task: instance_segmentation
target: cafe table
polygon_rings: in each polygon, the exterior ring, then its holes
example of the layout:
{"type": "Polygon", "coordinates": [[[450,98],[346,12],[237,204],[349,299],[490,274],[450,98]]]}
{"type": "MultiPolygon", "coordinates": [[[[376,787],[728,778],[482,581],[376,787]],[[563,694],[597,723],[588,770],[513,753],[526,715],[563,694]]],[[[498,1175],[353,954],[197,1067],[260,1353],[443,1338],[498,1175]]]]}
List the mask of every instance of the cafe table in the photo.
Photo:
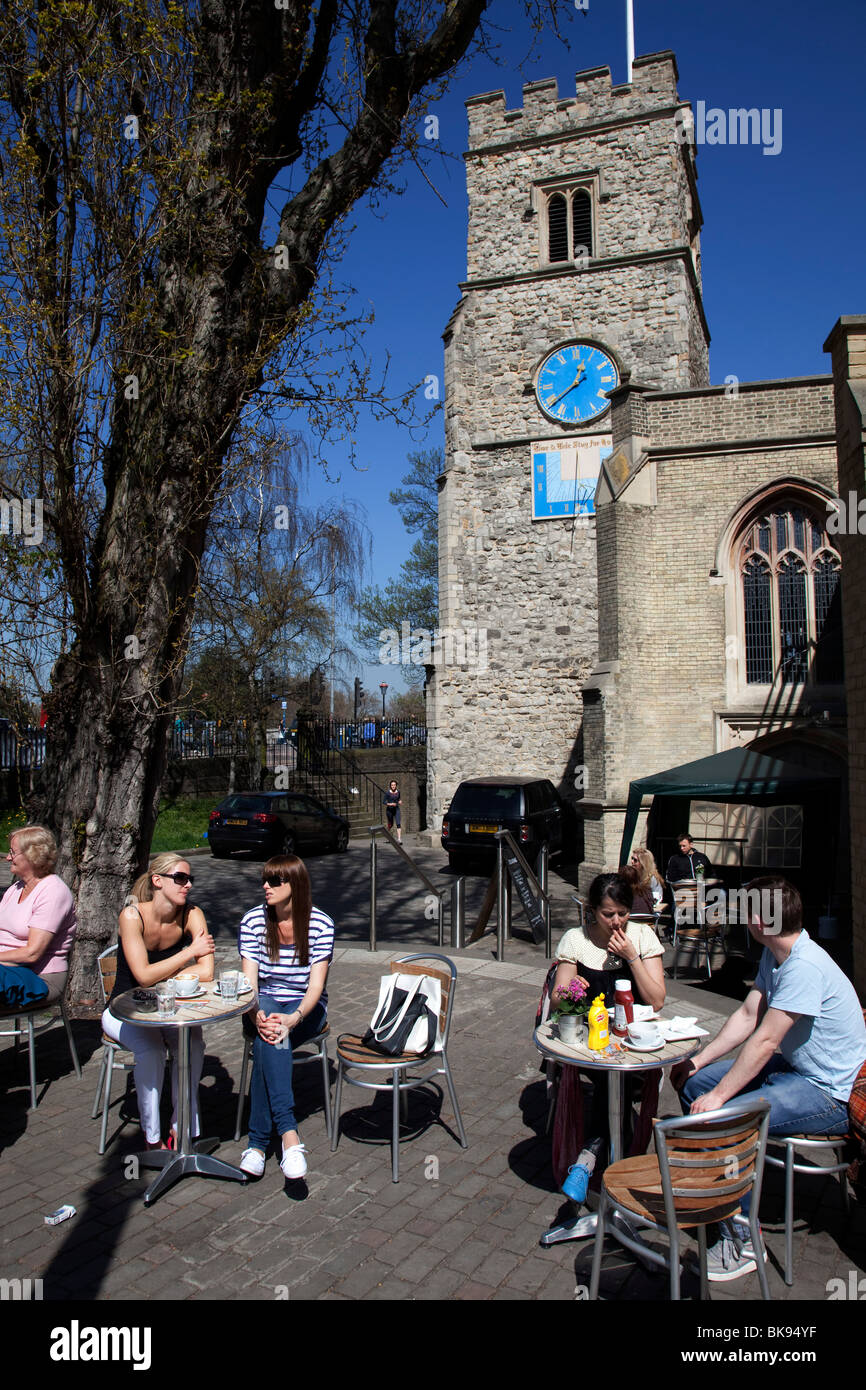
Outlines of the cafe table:
{"type": "MultiPolygon", "coordinates": [[[[545,1059],[589,1071],[605,1071],[608,1078],[609,1164],[623,1157],[624,1140],[623,1133],[625,1080],[627,1075],[668,1067],[692,1057],[701,1047],[701,1038],[691,1037],[666,1043],[661,1050],[641,1052],[628,1049],[611,1033],[611,1043],[618,1046],[608,1054],[591,1051],[585,1041],[570,1045],[560,1041],[557,1023],[549,1019],[535,1029],[534,1044],[545,1059]]],[[[541,1245],[548,1246],[565,1241],[585,1238],[594,1234],[597,1218],[594,1212],[554,1226],[541,1237],[541,1245]]],[[[618,1220],[631,1239],[635,1239],[633,1228],[620,1212],[614,1212],[610,1233],[615,1234],[618,1220]]]]}
{"type": "Polygon", "coordinates": [[[144,1194],[144,1203],[149,1205],[174,1182],[183,1177],[198,1174],[246,1182],[248,1177],[241,1169],[211,1154],[220,1142],[217,1138],[192,1139],[190,1133],[191,1104],[190,1029],[224,1021],[242,1015],[259,1002],[256,992],[247,991],[234,1001],[223,1001],[212,982],[203,982],[203,994],[188,1001],[177,998],[175,1012],[165,1018],[156,1012],[143,1011],[133,996],[138,990],[128,990],[111,1000],[111,1013],[119,1020],[133,1022],[136,1026],[178,1030],[178,1080],[177,1125],[178,1146],[176,1150],[146,1150],[135,1155],[141,1167],[161,1169],[144,1194]]]}

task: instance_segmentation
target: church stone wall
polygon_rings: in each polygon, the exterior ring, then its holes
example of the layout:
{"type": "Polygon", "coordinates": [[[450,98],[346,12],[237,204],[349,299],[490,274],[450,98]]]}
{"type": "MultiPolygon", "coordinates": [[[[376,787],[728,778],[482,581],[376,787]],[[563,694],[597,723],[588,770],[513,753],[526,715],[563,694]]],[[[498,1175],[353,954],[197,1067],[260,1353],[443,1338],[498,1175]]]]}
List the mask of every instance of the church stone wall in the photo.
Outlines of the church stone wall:
{"type": "Polygon", "coordinates": [[[831,383],[823,377],[803,382],[750,383],[736,401],[711,393],[645,394],[639,398],[647,420],[649,487],[638,472],[615,501],[600,502],[598,515],[599,657],[586,710],[584,735],[587,752],[586,860],[581,871],[582,882],[618,860],[624,811],[630,781],[716,752],[716,715],[727,707],[726,580],[714,575],[719,544],[738,504],[757,491],[788,478],[801,478],[833,492],[837,486],[831,383]],[[704,446],[705,452],[673,450],[687,439],[704,446]],[[642,482],[643,505],[629,501],[642,482]],[[726,448],[725,439],[737,442],[737,449],[726,448]]]}

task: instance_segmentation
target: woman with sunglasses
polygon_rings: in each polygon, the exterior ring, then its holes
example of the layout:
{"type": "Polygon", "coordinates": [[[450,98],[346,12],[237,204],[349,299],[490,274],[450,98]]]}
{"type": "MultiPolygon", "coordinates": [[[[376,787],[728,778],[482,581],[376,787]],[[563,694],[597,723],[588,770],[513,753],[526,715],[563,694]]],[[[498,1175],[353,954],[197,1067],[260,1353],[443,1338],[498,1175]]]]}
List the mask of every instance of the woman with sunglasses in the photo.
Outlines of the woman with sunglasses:
{"type": "MultiPolygon", "coordinates": [[[[166,1148],[161,1139],[159,1108],[166,1046],[172,1054],[173,1110],[168,1148],[176,1145],[178,1067],[178,1029],[147,1028],[116,1019],[111,1012],[111,999],[137,986],[150,988],[183,972],[197,976],[201,982],[214,979],[214,944],[201,910],[186,903],[193,883],[189,863],[176,853],[163,853],[154,858],[147,872],[134,883],[128,902],[120,914],[115,986],[101,1022],[105,1034],[135,1054],[134,1073],[141,1123],[148,1149],[166,1148]]],[[[199,1133],[198,1094],[204,1051],[201,1028],[190,1030],[191,1111],[190,1122],[193,1137],[199,1133]]]]}
{"type": "Polygon", "coordinates": [[[272,857],[263,867],[264,902],[245,914],[240,926],[239,947],[244,973],[259,997],[258,1008],[247,1015],[255,1024],[248,1145],[240,1160],[241,1169],[252,1176],[262,1176],[274,1127],[282,1139],[281,1169],[286,1178],[299,1179],[308,1171],[304,1146],[300,1141],[295,1118],[292,1078],[293,1049],[323,1030],[327,1006],[326,981],[334,943],[334,922],[312,904],[311,882],[304,863],[294,855],[272,857]]]}

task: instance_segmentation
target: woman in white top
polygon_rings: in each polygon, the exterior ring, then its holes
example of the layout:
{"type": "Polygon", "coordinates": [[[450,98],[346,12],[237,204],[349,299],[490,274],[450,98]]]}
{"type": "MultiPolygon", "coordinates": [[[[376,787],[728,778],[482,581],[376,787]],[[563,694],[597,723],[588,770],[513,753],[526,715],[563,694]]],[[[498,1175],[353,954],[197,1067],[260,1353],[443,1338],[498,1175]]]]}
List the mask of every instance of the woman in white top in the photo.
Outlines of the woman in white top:
{"type": "MultiPolygon", "coordinates": [[[[619,874],[610,873],[597,876],[589,887],[587,925],[568,930],[561,939],[557,952],[558,965],[551,997],[552,1008],[556,1008],[556,988],[566,987],[578,974],[588,985],[588,1001],[602,994],[608,1007],[614,1004],[615,980],[629,977],[635,999],[660,1011],[665,1001],[665,982],[663,970],[663,948],[650,925],[628,921],[633,896],[629,883],[619,874]]],[[[592,1102],[584,1110],[577,1070],[566,1066],[566,1089],[572,1088],[572,1103],[581,1109],[582,1140],[561,1130],[560,1109],[564,1115],[568,1109],[561,1095],[554,1134],[554,1168],[564,1149],[568,1156],[558,1167],[563,1168],[580,1153],[579,1161],[590,1167],[586,1152],[598,1153],[608,1135],[608,1080],[604,1072],[591,1072],[592,1102]]],[[[646,1116],[655,1112],[661,1080],[660,1069],[645,1073],[641,1119],[632,1142],[636,1153],[645,1150],[646,1116]]],[[[632,1098],[631,1078],[626,1078],[625,1115],[630,1117],[632,1098]]]]}
{"type": "Polygon", "coordinates": [[[666,992],[662,961],[663,948],[652,928],[646,924],[630,923],[629,918],[633,897],[629,884],[618,874],[598,875],[589,887],[587,925],[570,929],[561,940],[557,951],[558,967],[553,989],[568,985],[577,974],[588,981],[590,999],[602,992],[609,1007],[613,1005],[616,979],[627,977],[632,981],[636,999],[659,1011],[664,1004],[666,992]]]}
{"type": "Polygon", "coordinates": [[[240,1167],[252,1176],[262,1176],[274,1126],[282,1139],[281,1169],[287,1178],[298,1179],[306,1174],[305,1146],[300,1142],[294,1112],[292,1049],[323,1030],[327,1008],[326,979],[333,952],[334,923],[312,904],[311,882],[304,863],[294,855],[272,857],[263,867],[264,904],[249,911],[241,921],[239,947],[245,975],[259,995],[259,1008],[251,1013],[257,1033],[254,1043],[248,1145],[241,1158],[240,1167]]]}

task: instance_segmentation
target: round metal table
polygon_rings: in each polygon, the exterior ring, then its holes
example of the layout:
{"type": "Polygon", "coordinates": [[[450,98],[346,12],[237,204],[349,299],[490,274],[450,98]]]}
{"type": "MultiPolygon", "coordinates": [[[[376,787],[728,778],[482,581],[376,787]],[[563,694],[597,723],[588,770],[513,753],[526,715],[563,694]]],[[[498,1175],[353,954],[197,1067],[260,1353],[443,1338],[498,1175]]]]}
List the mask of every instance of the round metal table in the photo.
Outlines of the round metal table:
{"type": "MultiPolygon", "coordinates": [[[[549,1020],[536,1029],[533,1036],[536,1047],[545,1058],[566,1065],[575,1066],[588,1071],[605,1071],[608,1078],[609,1163],[614,1163],[623,1156],[624,1081],[627,1074],[671,1066],[694,1055],[701,1048],[701,1040],[694,1037],[668,1043],[660,1050],[652,1052],[637,1052],[625,1048],[607,1057],[589,1050],[584,1042],[571,1046],[560,1041],[557,1025],[549,1020]]],[[[541,1244],[547,1246],[568,1240],[581,1239],[594,1234],[597,1214],[591,1213],[553,1227],[542,1236],[541,1244]]],[[[615,1233],[616,1219],[624,1219],[615,1212],[611,1233],[615,1233]]]]}
{"type": "Polygon", "coordinates": [[[199,1174],[246,1182],[247,1174],[237,1167],[211,1155],[220,1142],[217,1138],[192,1140],[190,1134],[191,1100],[190,1051],[190,1029],[240,1016],[259,1003],[256,991],[245,993],[231,1003],[224,1002],[214,990],[214,982],[204,982],[204,995],[188,1001],[178,999],[174,1014],[163,1018],[156,1012],[143,1012],[134,998],[135,989],[127,991],[111,1000],[110,1011],[118,1020],[132,1022],[137,1026],[178,1030],[178,1148],[174,1150],[146,1150],[135,1155],[141,1167],[161,1169],[143,1196],[147,1206],[177,1180],[185,1176],[199,1174]]]}

